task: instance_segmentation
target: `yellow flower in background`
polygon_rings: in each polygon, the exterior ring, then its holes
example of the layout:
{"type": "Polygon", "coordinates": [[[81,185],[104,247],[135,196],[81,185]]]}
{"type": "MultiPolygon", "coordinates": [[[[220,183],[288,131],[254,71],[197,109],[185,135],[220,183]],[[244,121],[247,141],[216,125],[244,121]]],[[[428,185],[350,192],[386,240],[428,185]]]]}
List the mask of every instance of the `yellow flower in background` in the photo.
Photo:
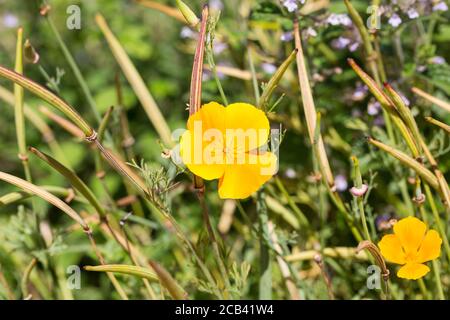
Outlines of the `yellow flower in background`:
{"type": "Polygon", "coordinates": [[[397,222],[394,226],[394,234],[385,235],[378,244],[383,256],[390,262],[403,265],[396,274],[401,278],[416,280],[426,275],[431,270],[423,263],[436,259],[440,256],[440,252],[442,241],[438,233],[434,230],[427,230],[425,223],[414,217],[407,217],[397,222]]]}
{"type": "Polygon", "coordinates": [[[243,103],[234,103],[225,107],[215,102],[211,102],[202,106],[200,110],[189,117],[187,124],[187,130],[180,139],[180,155],[185,165],[196,175],[206,180],[219,179],[219,197],[224,198],[241,199],[246,198],[256,191],[276,173],[277,165],[277,158],[273,153],[266,151],[261,151],[267,143],[270,131],[269,122],[264,112],[249,104],[243,103]]]}

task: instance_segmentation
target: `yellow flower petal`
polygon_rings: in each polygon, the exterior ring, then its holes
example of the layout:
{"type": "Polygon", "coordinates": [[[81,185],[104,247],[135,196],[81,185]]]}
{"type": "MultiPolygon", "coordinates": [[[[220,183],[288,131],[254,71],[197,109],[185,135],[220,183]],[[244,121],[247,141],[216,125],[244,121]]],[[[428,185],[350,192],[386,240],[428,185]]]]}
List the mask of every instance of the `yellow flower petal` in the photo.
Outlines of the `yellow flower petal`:
{"type": "Polygon", "coordinates": [[[197,143],[202,140],[195,140],[196,135],[193,134],[188,130],[184,132],[180,141],[180,154],[183,162],[192,173],[206,180],[211,180],[220,178],[224,174],[225,168],[225,163],[224,154],[222,151],[223,147],[223,143],[215,140],[211,141],[202,141],[204,146],[201,146],[197,143]]]}
{"type": "Polygon", "coordinates": [[[420,220],[414,217],[407,217],[397,222],[394,226],[394,232],[398,237],[407,256],[414,256],[417,252],[424,238],[426,230],[426,225],[420,220]]]}
{"type": "Polygon", "coordinates": [[[434,230],[429,230],[426,235],[419,250],[417,258],[417,262],[422,263],[438,258],[440,256],[440,252],[442,241],[438,233],[434,230]]]}
{"type": "Polygon", "coordinates": [[[407,263],[407,264],[400,268],[397,274],[398,277],[412,280],[416,280],[424,276],[430,271],[429,267],[423,264],[417,263],[407,263]]]}
{"type": "Polygon", "coordinates": [[[203,131],[214,128],[219,130],[224,133],[225,127],[225,112],[226,108],[216,102],[211,102],[204,105],[194,114],[189,117],[187,125],[188,130],[193,131],[195,122],[201,122],[203,131]]]}
{"type": "Polygon", "coordinates": [[[219,181],[219,194],[220,198],[243,199],[248,197],[257,190],[275,174],[277,167],[277,158],[273,153],[267,152],[261,155],[251,154],[244,154],[242,155],[244,163],[227,164],[224,175],[219,181]]]}
{"type": "Polygon", "coordinates": [[[384,236],[378,244],[378,245],[383,256],[390,262],[400,264],[406,264],[405,258],[405,254],[402,248],[400,240],[395,234],[390,234],[384,236]]]}
{"type": "Polygon", "coordinates": [[[225,123],[226,129],[226,145],[228,150],[238,153],[241,153],[256,149],[266,144],[270,131],[269,121],[264,112],[249,104],[245,103],[235,103],[227,106],[226,109],[225,123]]]}

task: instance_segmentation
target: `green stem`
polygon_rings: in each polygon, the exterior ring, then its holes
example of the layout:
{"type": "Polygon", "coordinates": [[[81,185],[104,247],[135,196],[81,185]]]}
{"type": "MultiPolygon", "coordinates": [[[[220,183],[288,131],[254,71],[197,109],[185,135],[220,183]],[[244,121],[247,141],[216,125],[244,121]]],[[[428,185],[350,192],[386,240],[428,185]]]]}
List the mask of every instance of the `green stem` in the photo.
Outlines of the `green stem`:
{"type": "MultiPolygon", "coordinates": [[[[372,241],[371,239],[369,230],[367,224],[364,208],[364,199],[363,195],[359,196],[356,196],[356,200],[358,205],[359,212],[361,219],[361,221],[363,228],[365,234],[366,240],[372,241]]],[[[354,168],[355,180],[355,184],[356,188],[361,189],[363,185],[362,180],[358,159],[354,156],[352,156],[352,160],[354,168]]]]}
{"type": "Polygon", "coordinates": [[[270,238],[268,226],[268,214],[264,196],[263,190],[259,190],[257,194],[257,210],[259,221],[259,226],[260,260],[260,271],[259,294],[259,300],[272,300],[272,273],[270,255],[270,251],[267,242],[270,241],[270,238]]]}
{"type": "Polygon", "coordinates": [[[445,251],[447,256],[448,261],[450,262],[450,245],[443,225],[442,225],[438,210],[437,209],[430,187],[426,184],[425,183],[424,187],[427,199],[429,203],[433,217],[439,232],[443,240],[444,248],[445,251]]]}
{"type": "Polygon", "coordinates": [[[248,55],[249,65],[252,77],[252,82],[254,93],[256,104],[257,105],[259,105],[260,95],[259,87],[254,64],[252,54],[250,47],[248,49],[248,55]]]}
{"type": "Polygon", "coordinates": [[[209,49],[207,52],[207,59],[214,77],[215,81],[223,102],[225,105],[226,106],[229,104],[227,98],[225,94],[217,72],[216,66],[214,61],[212,52],[208,53],[209,49]]]}
{"type": "MultiPolygon", "coordinates": [[[[440,301],[441,300],[445,300],[445,298],[442,286],[440,275],[440,271],[439,266],[437,262],[437,260],[433,260],[432,263],[432,267],[438,293],[440,301]]],[[[422,216],[424,220],[429,220],[427,217],[427,212],[424,207],[422,203],[419,203],[419,208],[421,215],[422,216]]],[[[424,184],[427,193],[427,197],[431,195],[430,204],[432,208],[433,206],[431,203],[435,203],[432,197],[431,192],[427,184],[424,184]]],[[[439,232],[441,232],[440,225],[440,221],[439,216],[436,217],[434,212],[433,211],[433,215],[435,219],[438,226],[439,232]]],[[[446,236],[445,233],[441,233],[442,238],[443,236],[444,242],[444,247],[445,245],[446,236]]]]}
{"type": "Polygon", "coordinates": [[[224,299],[222,292],[218,289],[215,281],[210,271],[198,255],[196,250],[193,245],[174,218],[168,211],[152,201],[147,197],[145,199],[152,209],[154,209],[160,216],[165,218],[171,225],[174,229],[176,234],[181,241],[186,245],[189,250],[193,255],[198,265],[202,271],[207,280],[211,285],[213,289],[215,295],[220,299],[224,299]]]}
{"type": "Polygon", "coordinates": [[[440,277],[440,269],[437,260],[433,260],[432,263],[433,271],[435,278],[436,285],[438,292],[439,300],[445,300],[445,297],[440,277]]]}
{"type": "Polygon", "coordinates": [[[296,204],[292,198],[287,191],[279,177],[275,177],[275,182],[279,189],[282,193],[292,210],[296,213],[298,219],[299,219],[300,223],[306,227],[310,225],[306,217],[299,207],[296,204]]]}
{"type": "Polygon", "coordinates": [[[21,288],[23,299],[30,299],[31,297],[28,290],[28,281],[30,277],[30,275],[37,263],[37,259],[35,258],[33,258],[26,268],[23,276],[21,282],[21,288]]]}
{"type": "Polygon", "coordinates": [[[49,15],[47,15],[47,20],[54,35],[67,61],[73,72],[92,111],[99,125],[101,121],[101,117],[97,108],[95,102],[87,84],[78,67],[73,57],[63,40],[53,21],[49,15]]]}
{"type": "Polygon", "coordinates": [[[213,248],[213,252],[216,258],[222,278],[225,283],[225,286],[227,290],[225,298],[231,294],[231,284],[225,264],[224,260],[221,254],[219,249],[219,245],[210,220],[209,215],[208,209],[205,200],[205,196],[202,191],[198,191],[197,194],[201,206],[203,219],[206,226],[207,231],[211,244],[213,248]]]}
{"type": "Polygon", "coordinates": [[[418,284],[424,298],[424,300],[428,300],[429,296],[429,294],[425,284],[422,278],[418,279],[418,284]]]}

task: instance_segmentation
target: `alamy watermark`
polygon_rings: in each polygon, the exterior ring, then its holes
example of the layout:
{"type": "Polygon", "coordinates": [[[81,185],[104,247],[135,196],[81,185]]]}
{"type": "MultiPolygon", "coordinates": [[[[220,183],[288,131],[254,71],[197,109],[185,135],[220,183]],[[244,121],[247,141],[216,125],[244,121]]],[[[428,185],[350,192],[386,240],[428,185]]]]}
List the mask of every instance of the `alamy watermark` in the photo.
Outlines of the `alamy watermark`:
{"type": "Polygon", "coordinates": [[[81,270],[79,266],[75,265],[71,265],[67,267],[66,271],[67,277],[66,284],[68,289],[73,290],[77,290],[81,289],[81,270]]]}
{"type": "Polygon", "coordinates": [[[371,265],[367,268],[367,272],[368,276],[366,281],[366,285],[369,290],[380,290],[381,288],[381,280],[382,272],[380,267],[376,265],[371,265]]]}
{"type": "Polygon", "coordinates": [[[366,12],[370,15],[367,20],[366,23],[367,28],[372,32],[380,29],[381,27],[381,14],[380,7],[376,5],[372,5],[368,7],[366,12]]]}
{"type": "Polygon", "coordinates": [[[71,5],[67,7],[66,12],[68,16],[66,20],[66,25],[69,30],[80,30],[81,28],[81,10],[79,6],[77,5],[71,5]]]}

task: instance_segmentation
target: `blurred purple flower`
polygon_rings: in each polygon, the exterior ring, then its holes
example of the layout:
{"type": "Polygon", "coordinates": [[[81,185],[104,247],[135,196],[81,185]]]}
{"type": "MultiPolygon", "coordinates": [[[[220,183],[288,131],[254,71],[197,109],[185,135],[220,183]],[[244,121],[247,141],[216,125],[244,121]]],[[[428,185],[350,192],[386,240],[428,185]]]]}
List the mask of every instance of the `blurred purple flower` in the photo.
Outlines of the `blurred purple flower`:
{"type": "Polygon", "coordinates": [[[391,215],[386,213],[385,214],[379,215],[375,218],[375,224],[378,230],[388,230],[388,229],[392,228],[391,220],[393,219],[391,215]]]}
{"type": "Polygon", "coordinates": [[[203,70],[202,79],[202,81],[207,81],[212,79],[212,72],[209,70],[203,70]]]}
{"type": "MultiPolygon", "coordinates": [[[[209,80],[213,79],[213,73],[209,70],[203,70],[202,79],[204,81],[209,81],[209,80]]],[[[218,71],[217,74],[218,78],[221,79],[225,78],[225,75],[221,72],[218,71]]],[[[220,63],[219,65],[221,65],[220,63]]]]}
{"type": "Polygon", "coordinates": [[[355,42],[351,43],[348,47],[349,51],[352,52],[356,51],[358,48],[360,44],[359,42],[355,42]]]}
{"type": "Polygon", "coordinates": [[[268,74],[272,74],[276,72],[277,68],[276,66],[270,63],[262,63],[261,66],[264,72],[268,74]]]}
{"type": "Polygon", "coordinates": [[[197,34],[196,32],[195,32],[190,28],[186,26],[185,26],[181,29],[180,36],[181,38],[185,39],[190,38],[188,39],[192,39],[196,38],[197,34]]]}
{"type": "Polygon", "coordinates": [[[400,16],[395,13],[389,18],[388,22],[391,26],[396,27],[398,27],[402,22],[401,18],[400,17],[400,16]]]}
{"type": "Polygon", "coordinates": [[[358,84],[355,90],[352,95],[352,100],[355,101],[361,101],[366,95],[368,91],[368,87],[366,85],[358,84]]]}
{"type": "Polygon", "coordinates": [[[407,107],[408,106],[410,105],[410,102],[408,98],[402,93],[397,90],[398,93],[407,107]]]}
{"type": "Polygon", "coordinates": [[[326,21],[331,25],[335,26],[338,25],[349,26],[353,23],[347,14],[335,14],[333,13],[329,15],[326,21]]]}
{"type": "Polygon", "coordinates": [[[219,11],[223,9],[224,7],[224,6],[221,0],[210,0],[209,3],[209,7],[213,10],[219,11]]]}
{"type": "Polygon", "coordinates": [[[352,41],[348,38],[341,36],[338,38],[333,40],[331,44],[335,49],[343,49],[347,47],[351,42],[352,41]]]}
{"type": "MultiPolygon", "coordinates": [[[[297,0],[284,0],[283,2],[283,6],[286,7],[289,12],[293,12],[298,9],[298,5],[297,0]]],[[[305,1],[303,0],[302,4],[305,1]]]]}
{"type": "Polygon", "coordinates": [[[280,36],[281,41],[286,42],[288,42],[292,40],[293,38],[293,32],[291,31],[286,32],[282,33],[281,38],[280,36]]]}
{"type": "Polygon", "coordinates": [[[408,9],[407,14],[410,19],[415,19],[419,17],[419,14],[417,10],[413,8],[409,8],[411,9],[408,9]]]}
{"type": "Polygon", "coordinates": [[[289,168],[284,172],[286,173],[284,173],[287,178],[293,179],[297,177],[297,174],[295,170],[291,168],[289,168]]]}
{"type": "Polygon", "coordinates": [[[218,41],[214,41],[213,50],[215,55],[217,55],[221,53],[228,48],[228,45],[226,43],[218,41]]]}
{"type": "Polygon", "coordinates": [[[433,64],[439,64],[437,65],[443,64],[447,63],[446,62],[445,58],[444,58],[440,56],[437,56],[430,58],[429,62],[433,64]]]}
{"type": "Polygon", "coordinates": [[[304,38],[315,37],[317,36],[317,31],[311,27],[309,27],[302,32],[304,38]]]}
{"type": "Polygon", "coordinates": [[[336,190],[342,192],[347,190],[348,186],[348,182],[345,176],[340,174],[335,177],[335,182],[336,190]]]}
{"type": "Polygon", "coordinates": [[[448,11],[448,7],[446,3],[444,1],[440,1],[440,2],[434,5],[432,9],[434,11],[448,11]]]}
{"type": "Polygon", "coordinates": [[[381,105],[378,101],[374,100],[371,100],[368,105],[367,108],[367,112],[370,116],[374,116],[378,114],[379,113],[381,109],[381,105]]]}
{"type": "Polygon", "coordinates": [[[13,28],[17,27],[19,23],[19,19],[14,15],[10,13],[7,13],[3,15],[3,25],[7,28],[13,28]]]}

